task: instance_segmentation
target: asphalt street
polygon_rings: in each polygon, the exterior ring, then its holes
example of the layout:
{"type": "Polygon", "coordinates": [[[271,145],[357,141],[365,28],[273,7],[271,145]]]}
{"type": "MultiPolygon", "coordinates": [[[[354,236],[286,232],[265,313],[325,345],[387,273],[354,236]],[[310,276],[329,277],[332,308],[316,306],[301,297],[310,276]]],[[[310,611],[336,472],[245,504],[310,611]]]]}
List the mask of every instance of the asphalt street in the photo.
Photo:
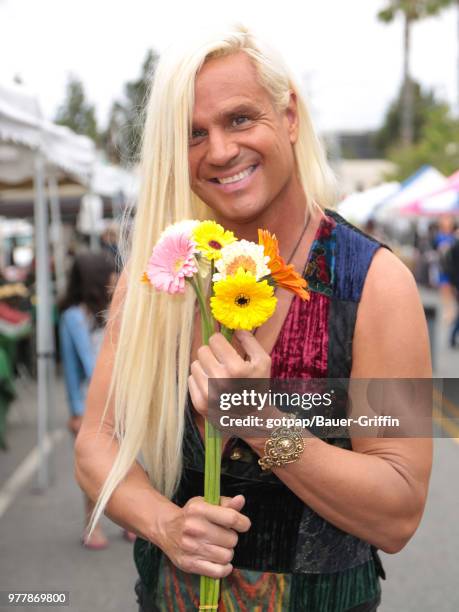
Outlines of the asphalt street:
{"type": "MultiPolygon", "coordinates": [[[[0,590],[16,591],[31,590],[69,591],[69,607],[53,608],[78,612],[127,612],[137,610],[134,589],[136,573],[132,559],[132,545],[123,539],[121,529],[104,517],[103,524],[110,541],[109,549],[101,551],[89,551],[81,546],[80,539],[84,519],[83,497],[73,478],[73,456],[72,439],[64,427],[67,412],[62,383],[57,384],[58,405],[56,426],[62,433],[50,456],[51,483],[45,494],[40,494],[35,491],[36,477],[32,478],[16,497],[0,519],[0,590]]],[[[13,423],[9,432],[9,441],[12,454],[16,456],[18,466],[28,454],[35,434],[33,396],[30,396],[29,415],[22,413],[13,423]]],[[[41,607],[0,607],[1,612],[40,610],[48,609],[41,607]]],[[[2,467],[0,474],[4,486],[7,477],[2,456],[0,460],[2,467]]],[[[11,456],[8,460],[11,467],[13,463],[11,456]]]]}

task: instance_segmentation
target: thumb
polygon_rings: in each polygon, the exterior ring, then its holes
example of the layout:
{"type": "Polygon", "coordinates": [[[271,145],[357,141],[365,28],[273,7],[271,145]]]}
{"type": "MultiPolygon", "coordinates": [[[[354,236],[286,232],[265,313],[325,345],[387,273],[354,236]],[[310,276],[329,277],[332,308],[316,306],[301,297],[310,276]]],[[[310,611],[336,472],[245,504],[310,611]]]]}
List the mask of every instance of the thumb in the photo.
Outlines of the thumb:
{"type": "Polygon", "coordinates": [[[220,499],[220,504],[222,507],[231,508],[240,511],[245,504],[245,499],[243,495],[239,494],[234,497],[226,497],[222,496],[220,499]]]}

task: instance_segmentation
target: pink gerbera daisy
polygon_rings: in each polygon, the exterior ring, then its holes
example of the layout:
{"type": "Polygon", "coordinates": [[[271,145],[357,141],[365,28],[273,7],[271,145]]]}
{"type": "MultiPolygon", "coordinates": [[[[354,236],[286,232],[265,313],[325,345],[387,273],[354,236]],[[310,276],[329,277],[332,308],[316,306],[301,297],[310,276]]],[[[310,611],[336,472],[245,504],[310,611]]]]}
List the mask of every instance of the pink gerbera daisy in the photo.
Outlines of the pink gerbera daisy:
{"type": "Polygon", "coordinates": [[[185,289],[185,279],[194,275],[198,270],[194,255],[197,251],[194,242],[184,233],[165,235],[154,248],[147,265],[146,276],[151,284],[158,290],[164,291],[170,294],[184,293],[185,289]]]}

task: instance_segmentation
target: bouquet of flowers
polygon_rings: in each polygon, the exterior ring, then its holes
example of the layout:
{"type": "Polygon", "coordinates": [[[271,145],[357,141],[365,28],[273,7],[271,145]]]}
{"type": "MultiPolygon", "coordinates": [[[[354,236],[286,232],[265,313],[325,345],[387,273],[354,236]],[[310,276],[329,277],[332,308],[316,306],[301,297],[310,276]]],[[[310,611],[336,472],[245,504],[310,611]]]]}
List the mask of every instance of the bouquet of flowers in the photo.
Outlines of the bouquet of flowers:
{"type": "MultiPolygon", "coordinates": [[[[184,294],[187,283],[194,289],[199,305],[202,324],[202,339],[204,344],[208,344],[209,338],[218,327],[229,342],[235,329],[251,330],[260,326],[272,316],[276,307],[275,287],[279,286],[293,292],[304,300],[309,298],[306,281],[280,256],[277,238],[265,230],[258,229],[259,244],[245,240],[238,240],[235,235],[214,221],[185,220],[174,224],[165,229],[154,248],[141,281],[150,284],[156,289],[171,294],[184,294]],[[209,289],[205,289],[205,280],[211,274],[209,289]]],[[[206,418],[205,425],[205,472],[204,497],[207,502],[218,505],[220,499],[221,434],[206,418]]],[[[202,576],[200,587],[200,609],[218,609],[219,580],[202,576]]]]}

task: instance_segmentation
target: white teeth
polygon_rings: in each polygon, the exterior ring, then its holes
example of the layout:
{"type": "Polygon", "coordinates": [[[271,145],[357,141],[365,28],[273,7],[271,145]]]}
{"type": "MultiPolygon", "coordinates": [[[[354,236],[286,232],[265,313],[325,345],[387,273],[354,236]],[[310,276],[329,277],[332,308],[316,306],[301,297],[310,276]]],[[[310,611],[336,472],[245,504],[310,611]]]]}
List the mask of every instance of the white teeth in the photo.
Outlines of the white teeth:
{"type": "Polygon", "coordinates": [[[226,184],[233,183],[237,181],[241,180],[252,173],[254,169],[254,166],[250,166],[250,167],[243,171],[233,176],[225,178],[219,178],[218,180],[220,184],[226,184]]]}

